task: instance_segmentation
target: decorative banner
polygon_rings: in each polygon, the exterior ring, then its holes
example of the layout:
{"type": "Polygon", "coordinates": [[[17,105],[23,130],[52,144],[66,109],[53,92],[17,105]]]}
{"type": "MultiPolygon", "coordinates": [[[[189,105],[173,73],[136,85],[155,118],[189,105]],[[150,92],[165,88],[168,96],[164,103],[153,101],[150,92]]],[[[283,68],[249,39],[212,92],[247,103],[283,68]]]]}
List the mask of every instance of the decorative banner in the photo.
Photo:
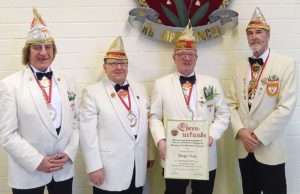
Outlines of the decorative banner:
{"type": "Polygon", "coordinates": [[[132,9],[129,13],[129,17],[128,19],[129,23],[133,25],[133,21],[138,21],[142,23],[141,33],[142,33],[150,39],[166,41],[171,43],[175,43],[179,36],[180,32],[182,32],[190,19],[191,21],[197,42],[201,42],[219,37],[225,33],[223,25],[228,22],[232,22],[234,28],[238,23],[238,13],[234,11],[226,9],[226,5],[230,2],[227,0],[206,0],[164,0],[164,4],[159,0],[139,0],[140,5],[148,7],[141,7],[132,9]],[[201,6],[201,1],[208,1],[202,5],[201,6]]]}

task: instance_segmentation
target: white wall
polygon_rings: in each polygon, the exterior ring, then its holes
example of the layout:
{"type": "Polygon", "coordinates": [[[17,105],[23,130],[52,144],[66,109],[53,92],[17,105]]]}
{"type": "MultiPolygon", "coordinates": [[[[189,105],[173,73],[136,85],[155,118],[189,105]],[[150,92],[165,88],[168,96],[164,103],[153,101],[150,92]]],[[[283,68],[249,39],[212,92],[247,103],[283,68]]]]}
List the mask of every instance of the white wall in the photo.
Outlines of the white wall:
{"type": "MultiPolygon", "coordinates": [[[[138,6],[135,0],[53,0],[49,1],[41,0],[0,0],[0,79],[24,67],[21,64],[21,51],[24,45],[26,34],[32,20],[32,6],[36,6],[55,37],[58,49],[58,53],[53,65],[77,76],[77,80],[80,93],[86,85],[96,82],[103,76],[102,63],[103,56],[116,36],[122,35],[129,60],[129,75],[140,81],[144,82],[150,94],[154,80],[173,71],[174,67],[171,57],[174,45],[148,40],[140,34],[137,28],[132,28],[127,22],[129,10],[138,6]]],[[[228,30],[222,38],[198,44],[198,59],[196,71],[219,78],[225,92],[226,92],[233,65],[238,60],[251,54],[248,47],[245,34],[245,28],[258,4],[271,27],[271,37],[270,46],[272,50],[292,57],[300,64],[300,0],[232,0],[229,8],[239,12],[239,26],[234,30],[228,30]]],[[[238,166],[234,154],[234,147],[232,134],[230,128],[218,143],[219,153],[219,165],[215,185],[215,194],[241,194],[241,184],[238,166]]],[[[300,134],[299,101],[295,112],[288,126],[287,133],[289,160],[286,166],[288,186],[288,194],[300,194],[300,134]]],[[[76,176],[74,183],[74,194],[86,194],[91,193],[91,189],[86,183],[86,176],[84,170],[84,165],[80,152],[77,158],[76,176]]],[[[8,194],[11,190],[7,185],[7,159],[6,152],[0,147],[0,194],[8,194]]],[[[149,171],[150,185],[162,185],[159,167],[157,164],[154,169],[149,171]]],[[[150,193],[159,194],[158,189],[150,193]]]]}

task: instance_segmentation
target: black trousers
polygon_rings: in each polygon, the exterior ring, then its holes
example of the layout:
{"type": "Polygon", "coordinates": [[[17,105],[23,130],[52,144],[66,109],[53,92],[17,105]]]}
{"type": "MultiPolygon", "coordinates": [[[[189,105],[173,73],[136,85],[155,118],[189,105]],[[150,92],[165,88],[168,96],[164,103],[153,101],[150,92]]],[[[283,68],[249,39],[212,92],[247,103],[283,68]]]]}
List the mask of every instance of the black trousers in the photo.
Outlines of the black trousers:
{"type": "MultiPolygon", "coordinates": [[[[48,193],[51,194],[72,194],[72,184],[73,178],[67,180],[59,182],[55,182],[53,178],[49,184],[46,185],[48,190],[48,193]]],[[[12,188],[12,190],[13,194],[44,194],[44,192],[45,186],[41,186],[41,187],[29,189],[18,189],[12,188]]]]}
{"type": "Polygon", "coordinates": [[[96,187],[93,187],[93,194],[142,194],[143,190],[143,189],[142,185],[141,187],[135,187],[135,167],[133,173],[133,174],[130,186],[129,187],[127,190],[119,191],[108,191],[100,189],[96,187]]]}
{"type": "Polygon", "coordinates": [[[261,163],[256,160],[253,153],[249,153],[245,159],[239,159],[239,163],[241,174],[242,180],[243,194],[261,194],[261,191],[263,191],[263,194],[286,194],[287,190],[285,172],[285,163],[277,165],[266,165],[261,163]]]}
{"type": "MultiPolygon", "coordinates": [[[[186,193],[186,189],[190,181],[191,181],[192,194],[212,194],[213,192],[214,183],[216,172],[216,170],[213,170],[209,172],[209,179],[208,181],[202,180],[197,180],[177,179],[165,179],[165,183],[166,187],[165,194],[184,194],[186,193]]],[[[164,168],[163,170],[163,177],[164,175],[164,168]]]]}

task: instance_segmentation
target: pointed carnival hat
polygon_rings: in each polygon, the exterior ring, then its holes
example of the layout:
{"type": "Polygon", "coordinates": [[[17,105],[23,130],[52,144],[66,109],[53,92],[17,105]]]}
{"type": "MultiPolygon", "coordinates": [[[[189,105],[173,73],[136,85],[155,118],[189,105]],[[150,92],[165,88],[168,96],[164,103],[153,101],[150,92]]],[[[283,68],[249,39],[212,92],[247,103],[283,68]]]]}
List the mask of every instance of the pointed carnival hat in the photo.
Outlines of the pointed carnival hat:
{"type": "Polygon", "coordinates": [[[189,22],[188,25],[186,27],[183,32],[181,32],[179,37],[177,41],[175,46],[175,50],[181,50],[179,49],[190,50],[197,50],[196,47],[196,39],[194,35],[192,27],[189,20],[189,22]]]}
{"type": "Polygon", "coordinates": [[[114,41],[112,44],[104,57],[104,59],[109,59],[107,58],[116,59],[126,59],[126,60],[128,59],[126,55],[123,43],[121,36],[118,36],[114,41]]]}
{"type": "Polygon", "coordinates": [[[260,28],[265,29],[269,31],[270,31],[270,27],[267,23],[261,11],[257,6],[252,17],[246,29],[246,31],[251,28],[260,28]]]}
{"type": "Polygon", "coordinates": [[[27,35],[27,39],[26,44],[40,42],[47,42],[54,41],[54,39],[51,35],[50,31],[49,30],[42,19],[36,8],[33,8],[33,11],[34,17],[31,24],[31,27],[27,35]]]}

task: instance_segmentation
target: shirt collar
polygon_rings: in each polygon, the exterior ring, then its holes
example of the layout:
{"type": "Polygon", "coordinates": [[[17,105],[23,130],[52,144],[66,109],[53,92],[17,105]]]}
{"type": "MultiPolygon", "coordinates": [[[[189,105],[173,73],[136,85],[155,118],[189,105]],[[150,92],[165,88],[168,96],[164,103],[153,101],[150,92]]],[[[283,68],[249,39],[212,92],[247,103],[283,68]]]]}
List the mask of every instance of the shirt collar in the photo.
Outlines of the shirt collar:
{"type": "MultiPolygon", "coordinates": [[[[270,53],[270,49],[268,48],[262,55],[257,58],[262,58],[263,60],[263,62],[265,62],[267,57],[268,57],[269,53],[270,53]]],[[[255,59],[256,58],[253,54],[252,57],[253,58],[255,59]]]]}
{"type": "Polygon", "coordinates": [[[44,72],[39,70],[34,67],[35,66],[30,65],[31,69],[32,68],[34,72],[35,73],[39,72],[46,73],[50,71],[50,67],[49,66],[45,72],[44,70],[44,72]]]}
{"type": "MultiPolygon", "coordinates": [[[[186,77],[186,76],[185,76],[177,71],[178,78],[180,78],[180,76],[186,77]]],[[[194,71],[188,76],[187,77],[191,77],[191,76],[195,75],[195,72],[194,71]]]]}
{"type": "MultiPolygon", "coordinates": [[[[112,81],[113,80],[108,79],[109,81],[113,86],[114,88],[116,84],[118,84],[112,81]]],[[[128,84],[128,81],[126,79],[125,81],[121,86],[128,84]]]]}

